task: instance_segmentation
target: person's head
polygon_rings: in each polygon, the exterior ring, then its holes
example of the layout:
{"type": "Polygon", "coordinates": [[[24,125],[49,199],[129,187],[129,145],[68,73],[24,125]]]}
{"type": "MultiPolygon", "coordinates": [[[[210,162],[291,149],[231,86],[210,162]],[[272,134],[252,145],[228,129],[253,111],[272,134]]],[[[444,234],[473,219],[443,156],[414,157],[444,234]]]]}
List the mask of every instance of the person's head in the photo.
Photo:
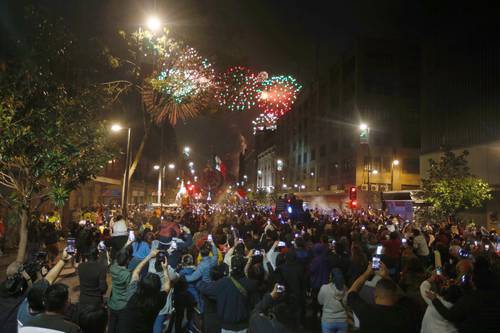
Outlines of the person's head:
{"type": "Polygon", "coordinates": [[[118,265],[123,267],[127,267],[130,260],[130,256],[128,252],[126,251],[119,251],[116,256],[116,261],[118,265]]]}
{"type": "Polygon", "coordinates": [[[106,309],[102,306],[84,306],[79,313],[78,323],[83,333],[103,333],[106,331],[108,316],[106,309]]]}
{"type": "Polygon", "coordinates": [[[182,265],[183,266],[192,266],[194,263],[193,256],[190,254],[184,254],[181,259],[182,265]]]}
{"type": "Polygon", "coordinates": [[[218,265],[211,268],[210,273],[210,278],[213,280],[211,281],[216,281],[222,278],[226,275],[226,271],[227,265],[223,264],[219,265],[218,265]]]}
{"type": "Polygon", "coordinates": [[[236,276],[236,277],[244,275],[245,259],[243,256],[236,255],[231,258],[231,276],[236,276]]]}
{"type": "Polygon", "coordinates": [[[296,312],[292,310],[295,306],[286,300],[282,300],[276,305],[272,308],[272,312],[274,315],[277,321],[286,327],[291,331],[296,331],[296,318],[294,314],[296,312]]]}
{"type": "MultiPolygon", "coordinates": [[[[234,253],[237,255],[244,256],[245,254],[245,247],[244,243],[240,242],[238,242],[235,247],[234,253]]],[[[236,241],[238,241],[237,239],[236,241]]]]}
{"type": "Polygon", "coordinates": [[[44,301],[45,311],[53,312],[62,314],[67,306],[69,293],[68,292],[68,287],[64,284],[60,283],[56,283],[49,286],[46,290],[44,294],[44,301]]]}
{"type": "Polygon", "coordinates": [[[206,257],[209,256],[211,249],[211,244],[208,242],[204,242],[204,243],[200,249],[200,254],[202,257],[206,257]]]}
{"type": "Polygon", "coordinates": [[[161,282],[160,278],[157,274],[151,273],[147,273],[144,277],[140,279],[138,285],[136,293],[138,297],[138,302],[139,308],[147,309],[151,309],[155,307],[158,301],[160,296],[161,282]]]}
{"type": "Polygon", "coordinates": [[[47,289],[49,285],[46,280],[41,280],[40,282],[33,285],[29,290],[27,294],[27,298],[29,307],[32,312],[39,313],[45,310],[44,300],[44,296],[47,289]]]}
{"type": "Polygon", "coordinates": [[[248,278],[252,280],[258,281],[262,281],[263,282],[265,278],[265,271],[261,263],[258,264],[250,266],[249,270],[248,271],[248,278]]]}
{"type": "Polygon", "coordinates": [[[118,215],[115,217],[115,221],[118,221],[123,220],[123,216],[122,215],[118,215]]]}
{"type": "Polygon", "coordinates": [[[412,232],[414,237],[416,237],[420,235],[420,230],[417,229],[413,229],[412,232]]]}
{"type": "Polygon", "coordinates": [[[399,236],[398,232],[394,231],[390,233],[390,238],[391,240],[395,240],[399,238],[399,236]]]}
{"type": "Polygon", "coordinates": [[[330,279],[331,281],[335,286],[337,290],[344,290],[345,286],[344,276],[343,275],[342,271],[338,268],[333,268],[330,275],[330,279]]]}
{"type": "Polygon", "coordinates": [[[94,262],[98,260],[98,251],[96,247],[91,246],[88,251],[88,252],[85,253],[84,256],[86,260],[94,262]]]}
{"type": "Polygon", "coordinates": [[[398,288],[397,284],[390,279],[383,278],[377,282],[374,293],[375,304],[382,305],[392,306],[397,302],[398,298],[398,288]]]}

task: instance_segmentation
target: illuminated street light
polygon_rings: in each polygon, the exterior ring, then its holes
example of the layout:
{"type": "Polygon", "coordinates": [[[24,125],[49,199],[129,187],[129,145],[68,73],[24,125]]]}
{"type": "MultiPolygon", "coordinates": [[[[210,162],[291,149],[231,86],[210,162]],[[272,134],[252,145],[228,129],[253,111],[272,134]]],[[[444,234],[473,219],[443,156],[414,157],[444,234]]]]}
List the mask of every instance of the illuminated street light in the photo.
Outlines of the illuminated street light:
{"type": "Polygon", "coordinates": [[[294,188],[297,188],[299,186],[296,184],[294,184],[294,188]]]}
{"type": "Polygon", "coordinates": [[[305,189],[307,187],[305,185],[301,185],[301,189],[305,189]]]}
{"type": "Polygon", "coordinates": [[[263,173],[261,172],[263,171],[259,170],[257,171],[258,175],[261,175],[263,173]]]}
{"type": "Polygon", "coordinates": [[[160,166],[158,165],[154,165],[153,169],[154,167],[154,170],[159,170],[160,168],[160,166]]]}
{"type": "Polygon", "coordinates": [[[189,155],[190,151],[190,147],[186,146],[183,150],[186,155],[189,155]]]}
{"type": "Polygon", "coordinates": [[[189,164],[189,167],[193,168],[192,167],[194,166],[194,162],[190,161],[192,162],[189,162],[188,166],[189,164]]]}
{"type": "Polygon", "coordinates": [[[193,169],[191,169],[191,174],[194,174],[195,172],[195,170],[193,169]]]}
{"type": "Polygon", "coordinates": [[[282,186],[285,190],[287,188],[287,184],[283,184],[282,186]]]}
{"type": "Polygon", "coordinates": [[[243,177],[246,181],[248,178],[248,176],[247,175],[243,175],[243,177]]]}
{"type": "Polygon", "coordinates": [[[392,161],[393,165],[398,166],[400,162],[398,162],[400,161],[396,159],[395,161],[394,159],[393,163],[392,161]]]}
{"type": "Polygon", "coordinates": [[[171,170],[175,169],[175,164],[171,163],[168,165],[169,170],[170,169],[171,170]]]}
{"type": "Polygon", "coordinates": [[[362,123],[359,125],[359,129],[362,131],[366,131],[368,129],[368,125],[364,123],[362,123]]]}
{"type": "Polygon", "coordinates": [[[313,172],[310,173],[311,177],[312,177],[316,174],[313,172]]]}
{"type": "Polygon", "coordinates": [[[377,175],[378,174],[378,170],[374,169],[372,172],[372,174],[377,175]]]}
{"type": "Polygon", "coordinates": [[[122,130],[124,128],[119,124],[114,124],[111,126],[111,130],[114,132],[118,132],[122,130]]]}
{"type": "Polygon", "coordinates": [[[125,164],[124,179],[122,187],[122,195],[121,199],[122,213],[126,219],[128,216],[128,200],[129,184],[130,180],[129,178],[130,170],[131,148],[131,127],[126,128],[119,124],[113,124],[110,129],[114,132],[119,132],[124,129],[127,129],[127,146],[125,164]]]}
{"type": "Polygon", "coordinates": [[[161,27],[161,21],[156,16],[152,16],[150,17],[149,17],[146,23],[148,29],[154,32],[158,31],[161,27]]]}

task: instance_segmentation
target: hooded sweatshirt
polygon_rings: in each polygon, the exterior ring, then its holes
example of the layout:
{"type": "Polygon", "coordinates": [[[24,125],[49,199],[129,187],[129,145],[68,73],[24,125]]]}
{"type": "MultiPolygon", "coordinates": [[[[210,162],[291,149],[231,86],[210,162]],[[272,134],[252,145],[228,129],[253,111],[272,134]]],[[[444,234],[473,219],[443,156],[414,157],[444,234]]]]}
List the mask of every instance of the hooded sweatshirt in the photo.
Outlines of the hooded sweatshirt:
{"type": "Polygon", "coordinates": [[[322,286],[318,294],[318,301],[320,305],[323,305],[322,322],[329,322],[346,321],[347,317],[345,309],[341,302],[341,301],[346,305],[345,297],[346,299],[346,294],[345,290],[338,290],[333,283],[329,283],[322,286]]]}
{"type": "Polygon", "coordinates": [[[110,266],[110,270],[112,281],[112,291],[111,296],[108,302],[109,308],[116,311],[122,310],[126,305],[128,300],[127,295],[128,285],[129,287],[132,272],[130,272],[126,267],[120,266],[116,263],[114,263],[110,266]]]}

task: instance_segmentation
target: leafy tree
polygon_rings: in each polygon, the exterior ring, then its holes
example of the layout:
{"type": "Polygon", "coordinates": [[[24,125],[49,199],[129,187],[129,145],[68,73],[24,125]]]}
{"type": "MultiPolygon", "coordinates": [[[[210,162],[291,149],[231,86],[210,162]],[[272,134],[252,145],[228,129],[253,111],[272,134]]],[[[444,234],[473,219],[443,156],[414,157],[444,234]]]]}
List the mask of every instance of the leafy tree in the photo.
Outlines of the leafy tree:
{"type": "Polygon", "coordinates": [[[445,218],[449,218],[455,216],[458,212],[472,208],[477,208],[482,206],[484,202],[491,199],[491,190],[488,184],[483,180],[471,174],[468,165],[467,158],[468,152],[464,151],[458,155],[447,149],[439,161],[429,160],[430,167],[428,171],[428,177],[423,180],[423,197],[424,201],[432,206],[433,211],[438,217],[445,218]]]}
{"type": "Polygon", "coordinates": [[[106,61],[91,51],[98,50],[96,46],[83,45],[69,32],[60,19],[51,16],[39,8],[29,8],[26,18],[28,38],[17,44],[11,61],[6,62],[0,75],[0,187],[6,187],[11,196],[0,198],[18,212],[20,219],[20,238],[16,264],[23,262],[27,243],[27,227],[31,213],[48,200],[61,207],[67,199],[70,192],[99,173],[106,162],[114,157],[114,149],[110,143],[102,116],[109,108],[113,91],[98,83],[101,65],[106,61]]]}

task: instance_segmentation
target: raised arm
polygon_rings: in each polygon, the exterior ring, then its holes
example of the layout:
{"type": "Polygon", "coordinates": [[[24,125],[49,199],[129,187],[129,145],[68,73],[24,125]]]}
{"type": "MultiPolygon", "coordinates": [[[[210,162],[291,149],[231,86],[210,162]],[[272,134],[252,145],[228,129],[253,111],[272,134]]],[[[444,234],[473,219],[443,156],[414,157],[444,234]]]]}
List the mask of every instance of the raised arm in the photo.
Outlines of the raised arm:
{"type": "Polygon", "coordinates": [[[64,266],[66,262],[67,262],[73,257],[67,253],[66,249],[64,249],[61,258],[57,264],[46,274],[45,279],[46,280],[47,280],[49,284],[53,284],[54,282],[57,278],[64,266]]]}
{"type": "Polygon", "coordinates": [[[134,270],[132,274],[131,281],[138,281],[140,276],[140,273],[147,263],[153,258],[155,258],[159,251],[158,249],[153,249],[138,265],[134,270]]]}
{"type": "Polygon", "coordinates": [[[163,271],[164,281],[161,291],[169,292],[171,288],[171,282],[168,270],[168,261],[166,257],[165,258],[165,259],[162,263],[161,261],[161,266],[163,271]]]}

